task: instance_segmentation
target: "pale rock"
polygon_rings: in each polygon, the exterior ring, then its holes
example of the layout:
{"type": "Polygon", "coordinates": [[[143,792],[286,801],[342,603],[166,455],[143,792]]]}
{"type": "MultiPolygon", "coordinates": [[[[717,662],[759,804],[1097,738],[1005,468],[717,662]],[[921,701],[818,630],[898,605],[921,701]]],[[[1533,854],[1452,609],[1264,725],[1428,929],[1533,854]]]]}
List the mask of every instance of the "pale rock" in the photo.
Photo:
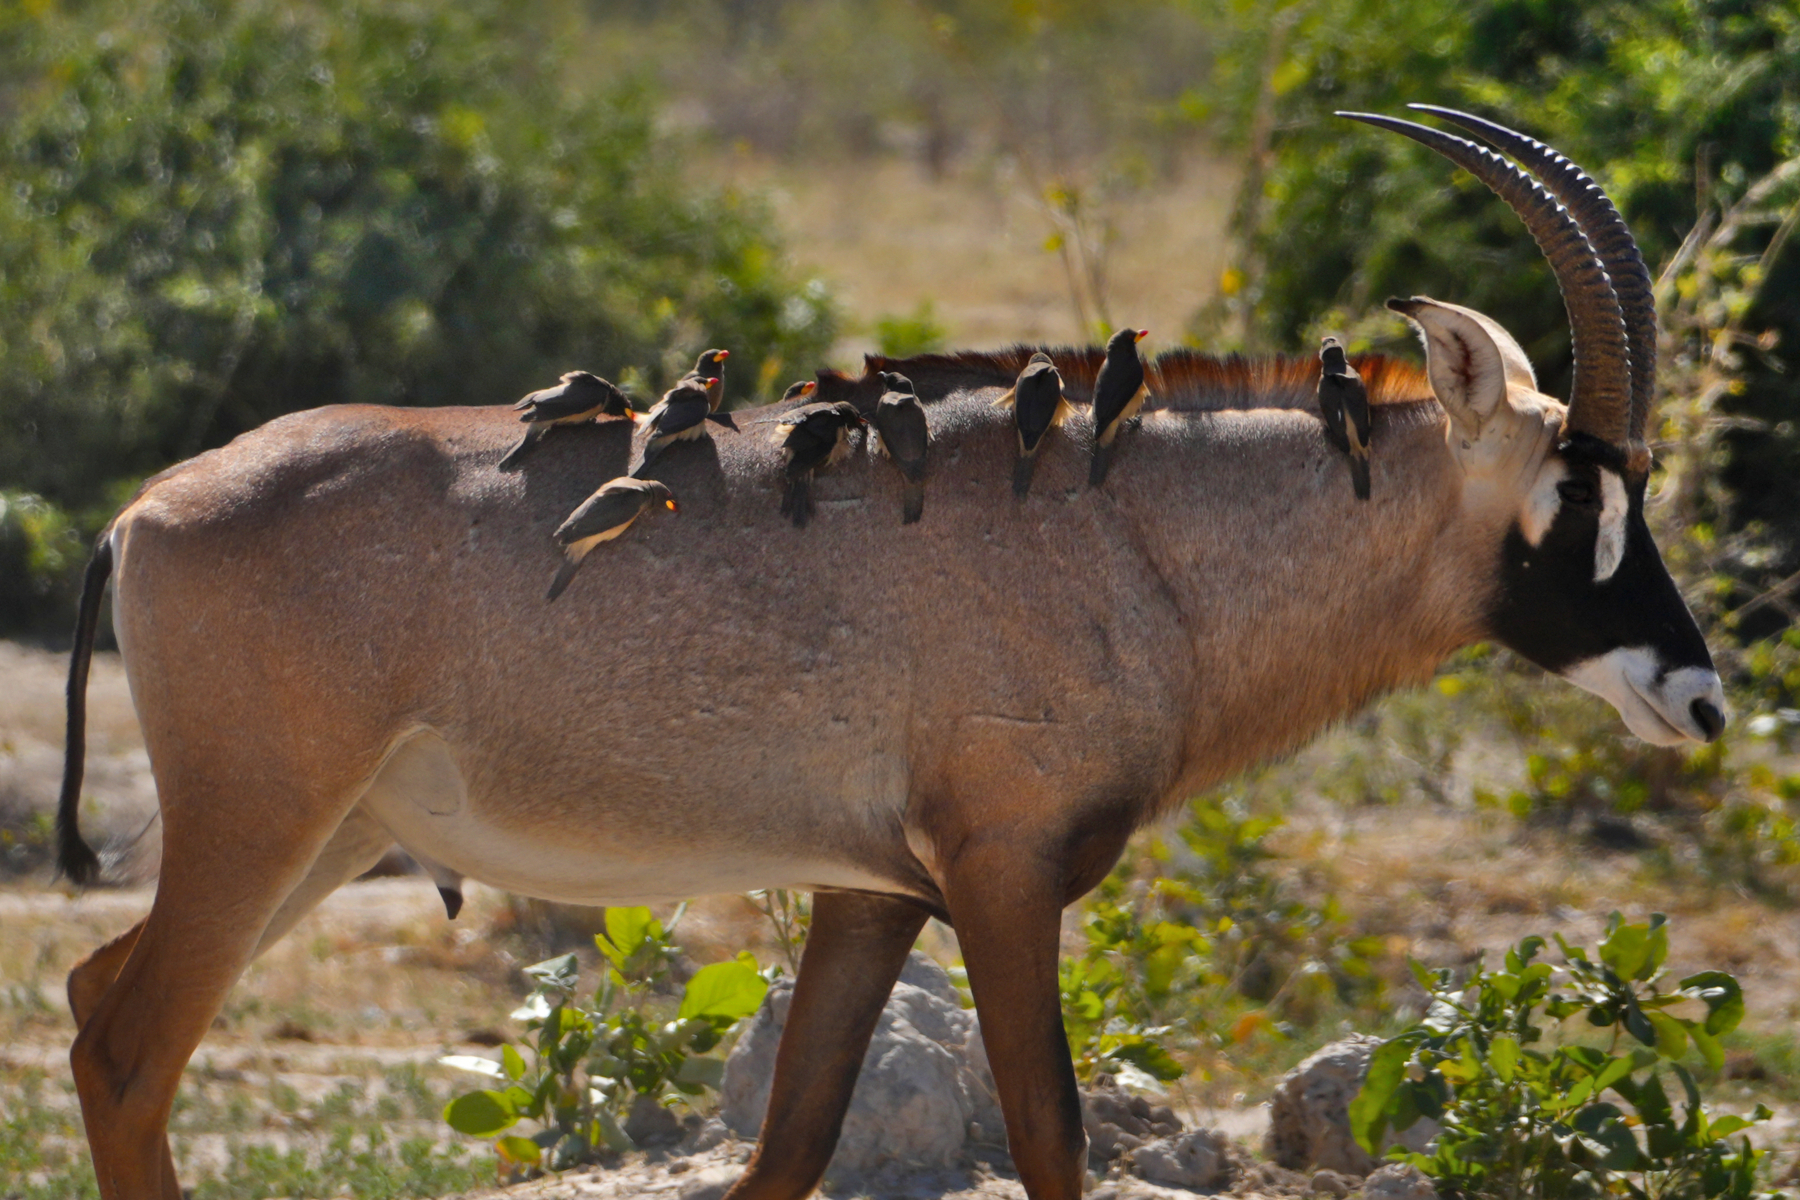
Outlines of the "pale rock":
{"type": "Polygon", "coordinates": [[[1439,1195],[1429,1178],[1411,1164],[1387,1163],[1374,1170],[1363,1182],[1363,1193],[1365,1200],[1439,1200],[1439,1195]]]}
{"type": "MultiPolygon", "coordinates": [[[[1324,1169],[1359,1176],[1367,1175],[1378,1162],[1358,1145],[1350,1130],[1347,1108],[1361,1087],[1371,1055],[1383,1040],[1369,1035],[1353,1035],[1318,1050],[1289,1072],[1275,1089],[1269,1103],[1270,1123],[1263,1150],[1270,1160],[1290,1170],[1324,1169]]],[[[1389,1137],[1388,1145],[1398,1144],[1411,1149],[1423,1149],[1437,1135],[1437,1123],[1422,1119],[1406,1131],[1389,1137]]]]}
{"type": "Polygon", "coordinates": [[[1222,1132],[1210,1129],[1200,1129],[1176,1135],[1160,1137],[1128,1152],[1125,1159],[1132,1173],[1152,1183],[1196,1190],[1217,1189],[1229,1182],[1231,1163],[1230,1142],[1222,1132]]]}

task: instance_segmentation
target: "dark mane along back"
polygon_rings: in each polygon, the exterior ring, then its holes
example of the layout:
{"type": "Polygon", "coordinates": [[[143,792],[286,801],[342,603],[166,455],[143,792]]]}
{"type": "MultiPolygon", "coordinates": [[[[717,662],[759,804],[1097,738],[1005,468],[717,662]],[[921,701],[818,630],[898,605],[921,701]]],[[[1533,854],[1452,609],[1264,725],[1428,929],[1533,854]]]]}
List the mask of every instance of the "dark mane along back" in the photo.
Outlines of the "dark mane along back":
{"type": "MultiPolygon", "coordinates": [[[[892,370],[910,378],[922,400],[930,403],[958,391],[1011,387],[1033,352],[1048,353],[1063,378],[1065,391],[1074,401],[1088,403],[1104,354],[1103,347],[1037,346],[1019,344],[989,352],[963,351],[895,359],[868,354],[860,380],[826,368],[818,372],[818,399],[847,400],[870,409],[882,393],[879,373],[892,370]]],[[[1160,354],[1146,364],[1151,408],[1193,412],[1263,408],[1311,408],[1315,403],[1320,366],[1317,357],[1213,355],[1179,347],[1160,354]]],[[[1382,355],[1361,355],[1350,360],[1364,379],[1372,405],[1405,404],[1433,398],[1425,372],[1414,364],[1382,355]]]]}

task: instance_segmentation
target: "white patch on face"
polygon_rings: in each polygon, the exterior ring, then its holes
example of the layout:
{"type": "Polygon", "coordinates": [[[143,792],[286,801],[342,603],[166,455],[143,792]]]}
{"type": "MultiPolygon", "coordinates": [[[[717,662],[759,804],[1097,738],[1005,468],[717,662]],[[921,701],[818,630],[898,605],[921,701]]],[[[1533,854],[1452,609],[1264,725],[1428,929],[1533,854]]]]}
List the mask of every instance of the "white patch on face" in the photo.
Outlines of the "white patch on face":
{"type": "Polygon", "coordinates": [[[1529,545],[1536,548],[1549,531],[1560,511],[1562,501],[1556,487],[1567,478],[1567,470],[1561,460],[1552,458],[1545,464],[1527,497],[1526,503],[1518,518],[1522,534],[1529,545]]]}
{"type": "Polygon", "coordinates": [[[1654,745],[1675,745],[1685,740],[1706,741],[1706,732],[1690,711],[1695,700],[1708,700],[1722,716],[1728,712],[1723,691],[1717,672],[1698,667],[1682,667],[1658,678],[1659,661],[1650,647],[1624,647],[1579,663],[1561,673],[1567,680],[1612,704],[1635,736],[1654,745]]]}
{"type": "Polygon", "coordinates": [[[1613,471],[1603,468],[1599,471],[1602,505],[1595,554],[1594,582],[1601,583],[1611,578],[1621,564],[1625,546],[1626,523],[1629,507],[1629,499],[1622,479],[1613,471]]]}

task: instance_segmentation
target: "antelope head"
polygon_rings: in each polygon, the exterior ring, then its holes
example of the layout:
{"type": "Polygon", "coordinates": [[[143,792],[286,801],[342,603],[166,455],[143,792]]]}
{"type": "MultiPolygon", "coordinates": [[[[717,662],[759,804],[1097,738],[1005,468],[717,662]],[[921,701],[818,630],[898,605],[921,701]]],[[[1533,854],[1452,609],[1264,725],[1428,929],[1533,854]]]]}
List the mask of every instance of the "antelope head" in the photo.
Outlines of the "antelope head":
{"type": "Polygon", "coordinates": [[[1519,345],[1498,323],[1473,310],[1423,297],[1388,302],[1414,325],[1425,343],[1431,388],[1449,416],[1449,448],[1464,473],[1464,511],[1491,528],[1502,548],[1498,586],[1486,617],[1491,636],[1529,660],[1610,702],[1636,737],[1658,745],[1718,738],[1726,722],[1723,690],[1702,635],[1661,558],[1643,515],[1650,454],[1643,438],[1655,392],[1656,320],[1650,277],[1628,227],[1598,185],[1556,150],[1503,127],[1454,110],[1415,105],[1462,126],[1505,154],[1417,123],[1362,113],[1338,114],[1398,132],[1438,151],[1495,191],[1523,220],[1552,265],[1570,318],[1577,369],[1567,406],[1539,392],[1531,365],[1519,345]]]}

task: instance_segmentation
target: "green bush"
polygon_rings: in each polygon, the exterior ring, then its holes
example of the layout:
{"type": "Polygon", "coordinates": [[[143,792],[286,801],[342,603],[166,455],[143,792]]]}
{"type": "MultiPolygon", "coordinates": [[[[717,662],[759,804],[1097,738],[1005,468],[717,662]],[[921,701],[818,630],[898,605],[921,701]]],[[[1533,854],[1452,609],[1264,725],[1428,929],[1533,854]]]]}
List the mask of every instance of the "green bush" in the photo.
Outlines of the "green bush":
{"type": "Polygon", "coordinates": [[[570,92],[559,52],[577,15],[548,0],[534,5],[346,0],[298,6],[267,0],[102,0],[73,6],[28,5],[0,17],[0,62],[11,82],[0,126],[0,480],[77,511],[98,503],[110,481],[141,476],[283,413],[326,403],[489,404],[508,401],[575,365],[616,375],[631,367],[654,388],[709,344],[735,350],[732,390],[740,398],[809,366],[832,339],[834,314],[824,290],[788,278],[765,210],[749,197],[699,186],[674,146],[653,132],[653,100],[623,63],[603,63],[608,84],[592,96],[570,92]]]}
{"type": "Polygon", "coordinates": [[[1683,978],[1672,991],[1661,990],[1669,928],[1660,913],[1644,924],[1627,924],[1614,912],[1596,960],[1557,938],[1565,961],[1559,969],[1537,959],[1545,939],[1530,936],[1506,954],[1502,971],[1479,970],[1459,984],[1453,972],[1413,968],[1431,1001],[1423,1022],[1381,1045],[1371,1057],[1364,1086],[1349,1108],[1352,1130],[1364,1148],[1375,1154],[1387,1129],[1405,1130],[1423,1116],[1441,1123],[1429,1154],[1392,1149],[1389,1156],[1417,1165],[1448,1196],[1556,1200],[1625,1195],[1641,1200],[1747,1199],[1755,1194],[1759,1151],[1731,1136],[1772,1115],[1760,1105],[1750,1118],[1709,1114],[1691,1072],[1679,1061],[1693,1048],[1715,1072],[1725,1061],[1719,1042],[1745,1015],[1741,989],[1732,975],[1710,970],[1683,978]],[[1677,1081],[1684,1107],[1678,1117],[1663,1079],[1677,1081]]]}
{"type": "Polygon", "coordinates": [[[505,1087],[465,1092],[446,1105],[443,1119],[462,1134],[493,1138],[502,1162],[522,1169],[566,1169],[602,1152],[633,1149],[622,1118],[636,1102],[660,1103],[666,1092],[695,1097],[720,1084],[723,1060],[706,1056],[738,1021],[756,1011],[768,988],[750,955],[702,968],[687,981],[675,1018],[659,1024],[648,1011],[652,993],[667,980],[676,952],[668,930],[642,907],[606,909],[606,932],[594,938],[607,963],[590,1005],[577,1000],[578,961],[571,953],[525,968],[537,984],[525,1007],[515,1012],[532,1035],[527,1057],[510,1045],[503,1048],[501,1063],[452,1055],[444,1063],[494,1076],[505,1087]],[[540,1126],[531,1138],[508,1132],[524,1120],[540,1126]]]}

